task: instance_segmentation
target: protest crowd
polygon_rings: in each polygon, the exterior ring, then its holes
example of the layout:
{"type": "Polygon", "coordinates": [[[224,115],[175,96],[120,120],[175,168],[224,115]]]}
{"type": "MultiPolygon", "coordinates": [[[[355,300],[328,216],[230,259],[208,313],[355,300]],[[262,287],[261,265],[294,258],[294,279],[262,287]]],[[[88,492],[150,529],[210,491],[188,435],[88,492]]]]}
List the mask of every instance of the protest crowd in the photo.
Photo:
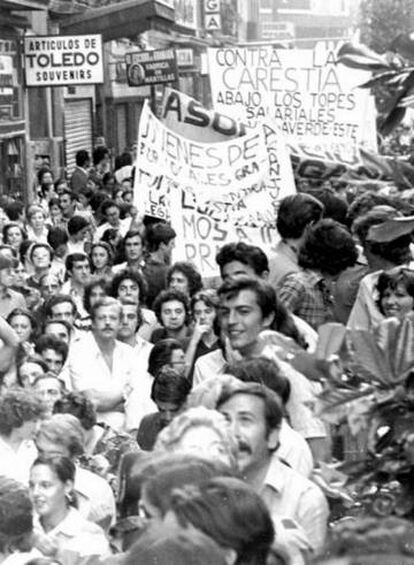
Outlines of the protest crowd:
{"type": "MultiPolygon", "coordinates": [[[[297,191],[281,199],[276,222],[279,240],[270,252],[245,241],[224,240],[217,247],[214,261],[221,278],[205,277],[191,261],[172,261],[180,236],[170,223],[136,209],[133,187],[137,155],[126,151],[112,163],[107,147],[97,146],[91,155],[84,149],[76,153],[76,167],[69,178],[55,178],[48,167],[38,170],[35,200],[26,207],[19,201],[4,197],[1,210],[0,281],[0,556],[4,565],[79,565],[85,563],[140,565],[232,564],[243,565],[301,565],[309,563],[412,564],[414,560],[414,527],[407,518],[412,510],[387,512],[396,499],[395,484],[378,487],[379,497],[368,507],[347,486],[341,464],[350,464],[371,449],[379,457],[378,445],[392,429],[392,411],[383,436],[372,438],[372,429],[357,424],[372,407],[373,383],[382,379],[383,391],[398,389],[405,400],[412,398],[414,281],[411,205],[396,192],[388,196],[373,190],[339,191],[323,183],[298,183],[297,191]],[[392,388],[379,373],[364,381],[377,361],[385,372],[398,349],[392,388]],[[370,404],[334,403],[343,389],[352,395],[357,389],[370,404]],[[363,345],[369,367],[354,369],[363,345]]],[[[410,464],[414,459],[409,424],[404,424],[404,449],[410,464]]],[[[402,498],[413,500],[412,488],[403,491],[402,498]]]]}

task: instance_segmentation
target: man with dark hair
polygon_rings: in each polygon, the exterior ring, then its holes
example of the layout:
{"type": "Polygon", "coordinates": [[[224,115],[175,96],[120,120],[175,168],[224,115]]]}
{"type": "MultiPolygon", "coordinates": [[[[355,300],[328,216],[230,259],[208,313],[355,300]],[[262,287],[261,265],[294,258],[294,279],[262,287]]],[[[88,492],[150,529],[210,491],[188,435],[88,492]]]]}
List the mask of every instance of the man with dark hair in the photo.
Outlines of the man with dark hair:
{"type": "Polygon", "coordinates": [[[58,294],[53,296],[46,302],[44,311],[46,319],[62,320],[68,322],[72,328],[78,315],[76,303],[73,298],[67,294],[58,294]]]}
{"type": "Polygon", "coordinates": [[[172,289],[168,289],[160,292],[153,304],[153,308],[158,320],[162,327],[154,330],[151,336],[151,342],[156,343],[163,339],[171,338],[176,339],[182,343],[184,351],[186,350],[192,333],[188,326],[190,315],[190,305],[188,297],[183,292],[172,289]]]}
{"type": "Polygon", "coordinates": [[[43,335],[36,341],[35,350],[43,359],[47,365],[50,372],[59,375],[68,356],[68,345],[60,339],[50,335],[43,335]]]}
{"type": "Polygon", "coordinates": [[[174,417],[180,410],[184,404],[191,389],[191,383],[187,378],[179,374],[173,369],[164,368],[159,373],[153,382],[151,392],[151,398],[157,406],[158,412],[144,416],[140,424],[137,437],[137,441],[141,449],[148,451],[153,449],[158,433],[167,425],[171,422],[174,417]]]}
{"type": "Polygon", "coordinates": [[[89,315],[84,308],[83,301],[85,286],[89,283],[91,276],[91,264],[89,256],[83,253],[74,253],[67,256],[65,264],[66,266],[66,270],[70,278],[62,287],[62,293],[70,295],[74,299],[80,318],[83,319],[89,318],[89,315]]]}
{"type": "Polygon", "coordinates": [[[71,217],[75,214],[76,206],[76,195],[70,189],[64,189],[59,196],[59,204],[62,214],[62,221],[67,223],[71,217]]]}
{"type": "Polygon", "coordinates": [[[305,238],[308,228],[321,219],[324,209],[324,207],[321,202],[309,194],[299,193],[294,195],[288,196],[282,199],[278,212],[277,221],[277,229],[282,239],[277,246],[275,255],[270,259],[269,264],[270,269],[269,282],[274,288],[278,288],[281,282],[286,275],[297,272],[301,270],[298,264],[298,258],[299,250],[305,238]]]}
{"type": "Polygon", "coordinates": [[[115,229],[123,238],[130,229],[134,219],[128,218],[121,220],[121,210],[119,204],[113,200],[107,199],[102,204],[100,210],[103,217],[106,221],[98,227],[95,233],[94,240],[97,241],[101,240],[103,235],[107,229],[115,229]]]}
{"type": "Polygon", "coordinates": [[[79,150],[76,154],[75,158],[76,162],[76,166],[71,176],[70,181],[70,187],[72,191],[76,194],[78,194],[80,190],[84,189],[86,186],[89,174],[88,175],[88,171],[90,164],[90,159],[88,151],[84,150],[79,150]]]}
{"type": "MultiPolygon", "coordinates": [[[[288,378],[284,376],[274,361],[262,357],[258,358],[242,360],[229,366],[226,370],[226,374],[232,375],[244,382],[252,382],[261,383],[277,394],[281,401],[285,412],[289,415],[289,403],[291,386],[288,378]]],[[[313,470],[313,459],[311,451],[308,444],[301,434],[294,430],[289,423],[286,417],[283,417],[280,428],[279,435],[280,444],[276,454],[281,460],[287,463],[293,469],[308,478],[313,470]]]]}
{"type": "Polygon", "coordinates": [[[126,261],[120,264],[116,265],[112,268],[113,273],[116,273],[128,268],[133,268],[138,270],[141,272],[144,265],[144,255],[143,238],[140,231],[135,229],[133,230],[129,230],[125,235],[123,241],[124,254],[126,261]]]}
{"type": "Polygon", "coordinates": [[[169,266],[171,262],[171,256],[175,241],[176,233],[172,227],[166,223],[158,223],[148,227],[146,236],[149,254],[149,256],[143,269],[143,273],[148,285],[148,292],[146,302],[147,308],[152,308],[153,301],[159,293],[167,287],[167,275],[169,266]]]}
{"type": "Polygon", "coordinates": [[[278,295],[280,299],[289,310],[304,320],[317,331],[320,325],[334,320],[334,292],[333,283],[345,269],[355,264],[358,254],[352,236],[345,227],[331,219],[320,220],[315,226],[309,229],[299,252],[298,263],[302,270],[299,272],[287,274],[280,283],[278,295]]]}
{"type": "Polygon", "coordinates": [[[105,173],[109,171],[110,165],[110,158],[109,151],[107,147],[103,145],[99,145],[94,148],[92,155],[93,167],[90,171],[90,176],[96,181],[94,182],[102,183],[103,177],[105,173]]]}
{"type": "Polygon", "coordinates": [[[267,256],[259,247],[247,244],[243,242],[224,244],[216,255],[216,262],[220,269],[221,278],[225,281],[230,277],[247,276],[247,277],[256,276],[266,279],[269,273],[269,266],[267,256]]]}
{"type": "Polygon", "coordinates": [[[244,479],[260,494],[272,515],[293,519],[303,528],[313,549],[316,553],[322,549],[325,540],[329,510],[325,497],[319,487],[292,469],[278,458],[273,455],[279,444],[279,437],[283,411],[280,401],[276,394],[265,386],[257,383],[241,383],[239,388],[224,389],[217,403],[217,408],[227,419],[238,444],[237,462],[244,479]]]}

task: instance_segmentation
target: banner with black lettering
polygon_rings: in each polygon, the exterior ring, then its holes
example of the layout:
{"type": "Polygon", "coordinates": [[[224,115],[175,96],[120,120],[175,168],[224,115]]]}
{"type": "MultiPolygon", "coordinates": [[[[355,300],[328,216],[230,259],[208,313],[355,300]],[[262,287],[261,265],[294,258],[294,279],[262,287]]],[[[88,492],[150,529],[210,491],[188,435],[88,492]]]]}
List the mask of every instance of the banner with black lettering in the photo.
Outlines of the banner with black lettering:
{"type": "Polygon", "coordinates": [[[167,127],[154,115],[146,103],[141,114],[138,139],[137,164],[134,189],[136,206],[141,212],[170,221],[178,233],[174,259],[191,260],[197,265],[203,276],[216,276],[217,270],[214,259],[218,247],[229,241],[243,239],[266,248],[270,247],[278,240],[275,225],[279,203],[282,198],[295,192],[294,180],[289,158],[282,137],[270,123],[264,123],[240,137],[223,141],[206,143],[184,137],[167,127]]]}
{"type": "Polygon", "coordinates": [[[363,143],[372,149],[376,148],[375,103],[368,90],[357,87],[369,79],[370,73],[356,69],[350,70],[342,65],[337,65],[335,49],[321,42],[313,49],[276,49],[271,46],[231,47],[209,48],[208,53],[209,69],[214,109],[241,121],[251,127],[255,127],[266,117],[274,119],[287,138],[296,140],[305,137],[317,140],[334,140],[341,142],[363,143]]]}

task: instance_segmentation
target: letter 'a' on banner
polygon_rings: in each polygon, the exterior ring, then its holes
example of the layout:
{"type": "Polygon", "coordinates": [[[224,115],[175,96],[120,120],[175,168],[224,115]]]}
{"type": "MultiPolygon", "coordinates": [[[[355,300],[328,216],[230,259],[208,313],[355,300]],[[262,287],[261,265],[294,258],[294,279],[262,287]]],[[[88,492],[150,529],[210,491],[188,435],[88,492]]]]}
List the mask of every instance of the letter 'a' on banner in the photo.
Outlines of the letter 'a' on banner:
{"type": "MultiPolygon", "coordinates": [[[[142,112],[139,126],[137,163],[134,188],[135,204],[140,212],[170,221],[178,235],[173,259],[192,261],[206,278],[218,274],[215,258],[217,251],[224,243],[241,240],[257,245],[268,251],[277,243],[278,238],[275,226],[279,203],[282,198],[295,192],[294,180],[289,158],[283,138],[272,124],[265,123],[243,135],[237,127],[234,136],[223,135],[221,141],[204,142],[204,131],[209,129],[206,115],[196,124],[186,123],[194,128],[188,138],[176,132],[173,117],[169,128],[154,116],[146,103],[142,112]]],[[[178,102],[183,106],[191,102],[190,97],[184,97],[178,102]]],[[[223,121],[228,127],[231,121],[223,121]]],[[[179,131],[179,120],[175,121],[179,131]]],[[[187,108],[184,113],[192,114],[187,108]]],[[[198,115],[202,111],[197,107],[198,115]]]]}

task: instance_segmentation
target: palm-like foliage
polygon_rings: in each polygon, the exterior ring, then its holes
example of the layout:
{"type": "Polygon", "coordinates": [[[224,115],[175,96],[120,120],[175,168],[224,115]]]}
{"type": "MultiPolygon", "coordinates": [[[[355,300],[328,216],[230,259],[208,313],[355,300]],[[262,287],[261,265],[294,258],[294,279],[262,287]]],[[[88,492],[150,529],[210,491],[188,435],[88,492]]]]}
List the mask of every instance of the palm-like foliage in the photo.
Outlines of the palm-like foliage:
{"type": "Polygon", "coordinates": [[[338,52],[338,62],[351,68],[372,71],[374,75],[371,79],[360,86],[362,88],[371,88],[381,93],[384,98],[383,114],[379,126],[380,132],[384,135],[388,135],[402,120],[408,107],[414,107],[414,67],[412,63],[414,59],[414,34],[401,34],[390,45],[387,54],[381,55],[363,45],[344,44],[338,52]]]}
{"type": "MultiPolygon", "coordinates": [[[[325,413],[346,416],[350,427],[356,432],[363,430],[367,438],[367,450],[358,460],[345,463],[340,469],[349,476],[348,485],[364,510],[378,514],[414,515],[414,497],[411,491],[414,473],[414,313],[401,321],[393,318],[382,322],[375,332],[356,331],[350,333],[348,353],[342,356],[344,371],[331,374],[326,388],[321,397],[325,413]]],[[[329,329],[324,328],[325,335],[329,335],[329,329]]]]}

